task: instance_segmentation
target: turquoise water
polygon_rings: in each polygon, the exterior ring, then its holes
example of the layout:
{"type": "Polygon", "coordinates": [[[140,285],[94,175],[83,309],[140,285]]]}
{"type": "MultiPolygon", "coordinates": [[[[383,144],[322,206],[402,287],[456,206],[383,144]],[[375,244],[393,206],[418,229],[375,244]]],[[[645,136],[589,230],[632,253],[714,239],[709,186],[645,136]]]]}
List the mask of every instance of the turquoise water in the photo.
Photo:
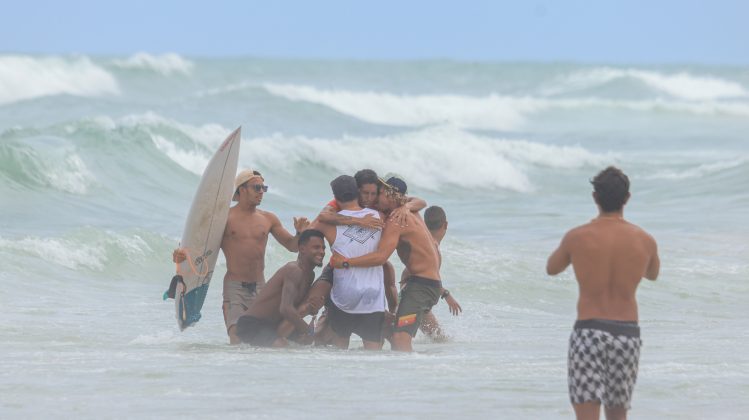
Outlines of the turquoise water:
{"type": "MultiPolygon", "coordinates": [[[[638,295],[644,344],[632,415],[638,418],[738,418],[749,408],[745,396],[749,391],[749,335],[745,332],[749,291],[749,68],[692,66],[627,66],[505,63],[292,61],[252,59],[206,60],[141,54],[130,57],[40,56],[0,56],[0,305],[6,310],[0,322],[0,417],[225,417],[389,417],[569,417],[572,413],[566,394],[566,343],[575,315],[576,286],[569,271],[554,279],[544,275],[545,260],[566,230],[595,216],[588,179],[608,164],[620,165],[631,177],[633,196],[624,216],[651,232],[659,242],[663,268],[657,283],[644,282],[638,295]],[[289,230],[292,216],[313,217],[329,199],[329,180],[368,166],[381,173],[396,171],[407,180],[412,193],[446,209],[450,225],[443,247],[443,278],[466,312],[453,319],[442,304],[435,309],[453,339],[439,344],[418,336],[414,355],[319,349],[263,350],[225,345],[219,286],[210,287],[200,323],[180,334],[171,303],[160,300],[172,274],[171,249],[177,244],[198,179],[211,154],[230,131],[242,125],[241,166],[261,170],[271,188],[261,207],[277,213],[289,230]]],[[[268,252],[266,278],[293,256],[271,241],[268,252]]],[[[221,259],[215,278],[220,280],[226,267],[221,259]]]]}

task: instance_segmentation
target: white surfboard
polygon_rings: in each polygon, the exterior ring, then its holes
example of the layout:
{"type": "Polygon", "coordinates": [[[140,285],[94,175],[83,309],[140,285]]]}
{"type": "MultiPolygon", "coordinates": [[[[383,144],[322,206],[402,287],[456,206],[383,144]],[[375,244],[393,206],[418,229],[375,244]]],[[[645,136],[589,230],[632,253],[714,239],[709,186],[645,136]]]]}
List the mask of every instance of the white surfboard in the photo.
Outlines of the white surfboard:
{"type": "Polygon", "coordinates": [[[177,321],[181,331],[192,325],[201,318],[201,310],[215,266],[228,216],[230,204],[234,191],[234,181],[237,170],[241,131],[240,126],[223,142],[206,167],[195,195],[188,215],[180,245],[187,253],[187,260],[178,265],[177,274],[181,277],[181,281],[177,281],[174,295],[177,321]]]}

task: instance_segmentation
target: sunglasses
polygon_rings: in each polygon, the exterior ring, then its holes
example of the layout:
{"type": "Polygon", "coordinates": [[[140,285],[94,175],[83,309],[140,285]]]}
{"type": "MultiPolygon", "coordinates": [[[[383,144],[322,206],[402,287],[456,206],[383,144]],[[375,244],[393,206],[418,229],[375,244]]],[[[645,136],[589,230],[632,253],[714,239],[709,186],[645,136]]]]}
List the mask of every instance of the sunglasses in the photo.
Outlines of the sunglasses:
{"type": "Polygon", "coordinates": [[[253,185],[246,185],[247,188],[252,187],[252,189],[256,192],[262,192],[260,191],[267,192],[268,190],[268,186],[266,185],[255,184],[253,185]]]}

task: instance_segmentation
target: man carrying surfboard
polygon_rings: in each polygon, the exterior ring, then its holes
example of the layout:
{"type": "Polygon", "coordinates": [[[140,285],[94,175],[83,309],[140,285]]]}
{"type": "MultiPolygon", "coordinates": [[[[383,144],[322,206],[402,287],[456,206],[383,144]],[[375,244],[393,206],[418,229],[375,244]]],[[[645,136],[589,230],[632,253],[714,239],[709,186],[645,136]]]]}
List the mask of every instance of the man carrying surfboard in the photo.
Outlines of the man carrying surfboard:
{"type": "Polygon", "coordinates": [[[609,167],[598,174],[591,182],[594,188],[593,197],[600,214],[590,222],[566,232],[558,248],[549,257],[546,270],[549,275],[560,274],[572,263],[579,288],[577,318],[569,341],[568,364],[568,387],[570,399],[578,419],[599,419],[601,404],[605,407],[606,418],[625,418],[630,405],[636,379],[641,345],[636,291],[642,277],[656,281],[660,266],[656,243],[652,236],[639,227],[623,219],[623,208],[630,197],[628,177],[618,168],[609,167]]]}
{"type": "MultiPolygon", "coordinates": [[[[227,271],[224,278],[223,297],[223,313],[228,335],[232,344],[240,343],[235,333],[236,320],[252,305],[257,294],[265,284],[264,270],[265,264],[265,252],[269,235],[273,236],[283,247],[292,252],[298,252],[298,240],[301,234],[309,225],[309,221],[303,217],[293,219],[296,235],[292,235],[285,229],[276,215],[258,208],[268,188],[264,183],[264,179],[258,171],[248,169],[240,172],[235,179],[235,192],[232,201],[239,203],[230,209],[221,244],[226,261],[227,271]]],[[[173,260],[179,264],[186,259],[186,252],[182,248],[174,250],[173,260]]]]}

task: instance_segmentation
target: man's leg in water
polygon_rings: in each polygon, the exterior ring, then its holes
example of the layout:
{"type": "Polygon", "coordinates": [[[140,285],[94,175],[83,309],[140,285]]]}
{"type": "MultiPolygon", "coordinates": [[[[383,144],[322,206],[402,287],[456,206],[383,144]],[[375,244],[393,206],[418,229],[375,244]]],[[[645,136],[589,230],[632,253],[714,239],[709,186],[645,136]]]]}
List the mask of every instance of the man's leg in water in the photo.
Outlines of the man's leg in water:
{"type": "Polygon", "coordinates": [[[584,403],[578,404],[573,404],[577,420],[598,420],[600,416],[600,410],[601,404],[597,402],[588,402],[584,403]]]}
{"type": "Polygon", "coordinates": [[[426,335],[433,339],[440,340],[446,338],[436,317],[431,310],[424,315],[422,322],[420,326],[420,330],[426,335]]]}
{"type": "Polygon", "coordinates": [[[411,352],[412,350],[412,338],[410,334],[406,332],[402,331],[398,331],[393,333],[391,340],[392,350],[396,351],[411,352]]]}
{"type": "Polygon", "coordinates": [[[627,417],[627,409],[623,407],[605,407],[605,415],[607,420],[625,420],[627,417]]]}

